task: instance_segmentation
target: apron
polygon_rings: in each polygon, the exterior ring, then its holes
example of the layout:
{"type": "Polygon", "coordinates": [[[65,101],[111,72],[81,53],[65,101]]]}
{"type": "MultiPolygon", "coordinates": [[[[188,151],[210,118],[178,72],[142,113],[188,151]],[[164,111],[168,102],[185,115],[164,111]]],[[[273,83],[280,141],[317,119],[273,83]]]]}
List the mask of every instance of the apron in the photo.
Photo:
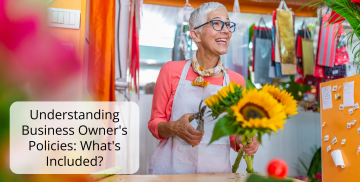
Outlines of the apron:
{"type": "MultiPolygon", "coordinates": [[[[229,137],[223,137],[209,145],[214,127],[217,121],[207,114],[204,115],[204,130],[205,132],[202,140],[199,145],[193,147],[177,136],[173,136],[164,141],[160,142],[153,155],[150,161],[149,174],[182,174],[205,173],[211,172],[222,173],[231,173],[230,158],[230,142],[229,137]]],[[[201,101],[217,93],[224,86],[228,86],[230,82],[229,77],[225,69],[223,67],[223,76],[224,74],[223,86],[214,85],[209,84],[205,87],[193,86],[191,81],[185,80],[192,61],[188,61],[182,71],[178,86],[175,93],[171,114],[170,122],[177,120],[187,113],[195,113],[199,111],[199,105],[201,101]]],[[[194,119],[190,124],[195,128],[197,127],[197,123],[194,119]]],[[[205,114],[211,109],[207,107],[205,114]]],[[[205,106],[204,102],[201,106],[205,106]]]]}

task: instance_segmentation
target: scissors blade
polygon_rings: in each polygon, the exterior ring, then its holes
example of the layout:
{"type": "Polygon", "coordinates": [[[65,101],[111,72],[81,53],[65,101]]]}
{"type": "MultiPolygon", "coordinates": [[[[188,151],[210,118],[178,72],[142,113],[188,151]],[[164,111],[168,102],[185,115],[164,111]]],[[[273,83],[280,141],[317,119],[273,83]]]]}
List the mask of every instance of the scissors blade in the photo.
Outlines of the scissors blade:
{"type": "MultiPolygon", "coordinates": [[[[199,105],[199,112],[190,117],[189,119],[190,123],[193,119],[196,119],[198,124],[197,128],[195,129],[201,132],[204,131],[204,122],[203,118],[206,107],[207,106],[203,106],[203,108],[201,108],[201,106],[203,102],[203,101],[202,99],[199,105]],[[195,116],[196,114],[196,118],[192,116],[195,116]]],[[[191,146],[194,147],[196,146],[191,146]]]]}
{"type": "Polygon", "coordinates": [[[200,117],[201,113],[199,112],[197,113],[196,113],[189,117],[189,122],[190,122],[195,119],[198,119],[200,117]]]}
{"type": "Polygon", "coordinates": [[[204,131],[204,120],[203,119],[199,119],[198,122],[197,130],[201,132],[204,131]]]}
{"type": "Polygon", "coordinates": [[[200,111],[199,115],[199,119],[198,123],[197,130],[202,132],[203,130],[204,132],[204,118],[203,120],[204,113],[206,109],[206,106],[203,106],[200,111]]]}
{"type": "Polygon", "coordinates": [[[201,110],[201,114],[203,117],[206,109],[206,106],[203,106],[201,110]]]}

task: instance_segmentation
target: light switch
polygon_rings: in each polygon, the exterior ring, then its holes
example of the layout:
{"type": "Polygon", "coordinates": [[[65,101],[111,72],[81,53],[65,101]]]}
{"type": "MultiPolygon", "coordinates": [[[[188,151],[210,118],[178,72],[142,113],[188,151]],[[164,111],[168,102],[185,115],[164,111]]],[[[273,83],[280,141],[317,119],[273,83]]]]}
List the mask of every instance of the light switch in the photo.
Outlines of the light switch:
{"type": "Polygon", "coordinates": [[[70,20],[70,13],[68,12],[64,12],[64,24],[69,24],[70,20]]]}
{"type": "Polygon", "coordinates": [[[56,23],[58,22],[58,11],[52,11],[52,18],[51,22],[56,23]]]}
{"type": "Polygon", "coordinates": [[[61,24],[65,23],[64,22],[64,12],[60,11],[58,14],[58,21],[57,22],[61,24]]]}
{"type": "Polygon", "coordinates": [[[54,8],[48,8],[48,25],[52,27],[67,28],[76,29],[80,29],[80,23],[81,11],[77,10],[68,9],[54,8]]]}
{"type": "Polygon", "coordinates": [[[75,13],[70,12],[70,20],[69,24],[72,25],[76,24],[75,23],[75,13]]]}

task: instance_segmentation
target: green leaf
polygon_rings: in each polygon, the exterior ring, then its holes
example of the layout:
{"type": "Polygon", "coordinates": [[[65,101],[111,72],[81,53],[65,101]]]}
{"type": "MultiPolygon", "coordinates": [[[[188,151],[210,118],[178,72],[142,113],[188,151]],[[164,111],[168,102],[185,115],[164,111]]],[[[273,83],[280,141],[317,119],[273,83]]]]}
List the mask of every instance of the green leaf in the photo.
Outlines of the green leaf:
{"type": "Polygon", "coordinates": [[[265,178],[255,174],[253,174],[249,176],[247,180],[247,182],[264,182],[267,180],[265,178]]]}
{"type": "Polygon", "coordinates": [[[240,127],[237,127],[237,129],[236,134],[239,135],[240,133],[244,133],[244,128],[240,127]]]}
{"type": "Polygon", "coordinates": [[[248,90],[256,88],[254,84],[249,80],[245,78],[244,77],[246,85],[246,89],[248,90]]]}
{"type": "Polygon", "coordinates": [[[310,165],[308,172],[308,176],[314,176],[318,173],[322,173],[321,158],[321,146],[316,152],[313,157],[311,162],[310,165]]]}
{"type": "Polygon", "coordinates": [[[304,160],[300,158],[297,159],[301,162],[300,163],[305,170],[308,171],[309,171],[308,167],[306,165],[304,160]]]}
{"type": "Polygon", "coordinates": [[[251,44],[249,43],[253,40],[252,39],[254,32],[255,23],[251,25],[249,29],[249,42],[247,43],[251,44]]]}
{"type": "Polygon", "coordinates": [[[263,132],[259,131],[261,132],[258,132],[257,136],[258,134],[258,141],[261,145],[262,141],[262,138],[263,132]]]}
{"type": "Polygon", "coordinates": [[[249,129],[246,129],[243,135],[250,135],[250,133],[249,129]]]}
{"type": "Polygon", "coordinates": [[[258,130],[256,128],[252,129],[250,136],[251,135],[252,136],[256,134],[257,132],[258,134],[258,130]]]}
{"type": "Polygon", "coordinates": [[[225,116],[221,118],[220,118],[217,123],[216,123],[214,128],[212,137],[210,142],[209,145],[213,142],[221,138],[222,137],[232,135],[237,133],[237,128],[238,130],[239,125],[234,125],[234,122],[237,122],[233,119],[235,118],[225,116]]]}
{"type": "Polygon", "coordinates": [[[288,179],[283,179],[285,180],[280,179],[266,178],[263,177],[256,174],[251,174],[253,175],[250,175],[246,181],[247,182],[292,182],[292,180],[288,179]]]}

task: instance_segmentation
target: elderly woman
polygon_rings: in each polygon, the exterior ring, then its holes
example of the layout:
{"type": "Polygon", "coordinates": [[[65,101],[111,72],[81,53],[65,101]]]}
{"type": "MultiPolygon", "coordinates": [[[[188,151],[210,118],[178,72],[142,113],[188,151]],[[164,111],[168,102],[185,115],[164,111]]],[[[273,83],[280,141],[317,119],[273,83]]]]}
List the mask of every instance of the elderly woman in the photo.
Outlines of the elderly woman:
{"type": "Polygon", "coordinates": [[[255,135],[252,143],[245,146],[240,145],[241,136],[236,136],[224,137],[208,145],[216,122],[210,117],[205,117],[204,122],[204,132],[196,131],[197,123],[194,121],[189,123],[189,117],[198,111],[200,102],[212,95],[217,93],[223,86],[227,86],[230,82],[234,81],[245,86],[244,78],[239,73],[224,69],[219,55],[226,54],[232,34],[235,30],[235,25],[230,20],[226,9],[221,3],[212,2],[203,4],[192,12],[189,20],[190,32],[190,36],[198,44],[198,50],[193,53],[191,60],[185,61],[178,61],[168,62],[162,67],[156,83],[153,97],[152,114],[148,126],[153,136],[161,141],[151,159],[149,171],[150,174],[175,174],[198,173],[214,172],[227,173],[231,172],[230,159],[230,147],[237,151],[241,148],[248,155],[252,155],[257,151],[259,144],[255,135]]]}

